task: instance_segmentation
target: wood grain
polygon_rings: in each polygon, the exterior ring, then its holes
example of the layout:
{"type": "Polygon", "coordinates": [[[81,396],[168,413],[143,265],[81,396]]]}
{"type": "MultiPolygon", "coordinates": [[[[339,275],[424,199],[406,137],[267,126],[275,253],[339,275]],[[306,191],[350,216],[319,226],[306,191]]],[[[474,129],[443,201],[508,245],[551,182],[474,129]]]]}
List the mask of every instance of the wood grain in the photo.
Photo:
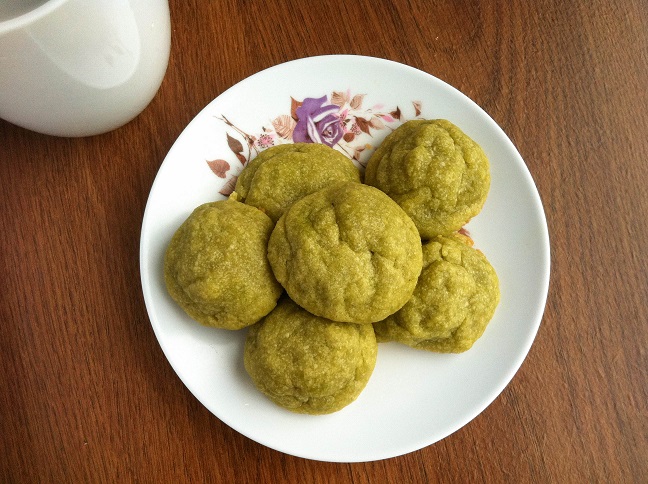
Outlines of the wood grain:
{"type": "Polygon", "coordinates": [[[648,271],[646,244],[648,227],[648,4],[639,0],[469,2],[398,0],[392,2],[215,1],[171,1],[172,53],[164,83],[150,106],[129,125],[105,135],[77,140],[38,135],[0,120],[0,324],[0,481],[5,482],[591,482],[645,482],[648,475],[648,271]],[[446,439],[414,453],[383,461],[353,464],[315,462],[281,454],[243,437],[210,414],[185,388],[166,361],[148,321],[139,284],[139,232],[147,196],[162,159],[186,124],[211,100],[236,82],[266,67],[302,56],[347,52],[387,58],[425,70],[464,91],[502,126],[522,154],[538,186],[548,218],[552,255],[551,286],[544,320],[530,353],[510,385],[480,416],[446,439]]]}

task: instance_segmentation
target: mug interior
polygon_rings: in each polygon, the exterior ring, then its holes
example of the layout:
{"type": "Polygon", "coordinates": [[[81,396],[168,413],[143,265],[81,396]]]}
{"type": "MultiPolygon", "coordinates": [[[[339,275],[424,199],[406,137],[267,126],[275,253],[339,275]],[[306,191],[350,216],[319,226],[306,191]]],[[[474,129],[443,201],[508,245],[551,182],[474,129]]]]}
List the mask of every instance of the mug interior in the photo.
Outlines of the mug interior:
{"type": "Polygon", "coordinates": [[[0,3],[0,34],[13,30],[21,28],[41,18],[64,3],[69,0],[2,0],[0,3]]]}

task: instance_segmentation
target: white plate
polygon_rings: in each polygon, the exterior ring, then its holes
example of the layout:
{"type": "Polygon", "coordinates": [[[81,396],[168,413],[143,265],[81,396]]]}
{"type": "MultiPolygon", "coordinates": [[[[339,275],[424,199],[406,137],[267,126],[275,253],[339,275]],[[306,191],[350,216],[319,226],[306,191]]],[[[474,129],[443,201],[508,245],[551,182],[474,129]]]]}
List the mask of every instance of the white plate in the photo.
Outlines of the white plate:
{"type": "Polygon", "coordinates": [[[459,91],[427,73],[391,61],[357,56],[325,56],[296,60],[264,70],[230,88],[201,111],[178,138],[162,164],[151,191],[143,221],[140,252],[143,293],[152,326],[166,357],[184,384],[214,415],[242,434],[266,446],[296,456],[325,461],[353,462],[383,459],[414,451],[436,442],[467,424],[493,401],[513,377],[530,348],[542,318],[549,284],[549,240],[546,222],[539,195],[525,163],[507,136],[483,110],[459,91]],[[323,416],[296,415],[275,405],[257,391],[243,368],[242,355],[245,331],[231,332],[203,327],[191,320],[168,296],[163,279],[163,254],[173,233],[195,206],[224,197],[227,185],[258,146],[287,141],[280,137],[292,128],[291,103],[325,96],[324,104],[345,104],[347,127],[356,136],[337,145],[364,163],[372,150],[397,124],[414,117],[450,119],[483,147],[491,162],[492,186],[484,209],[467,227],[479,249],[489,258],[500,278],[502,298],[495,315],[482,338],[466,353],[455,355],[427,353],[393,343],[380,344],[376,368],[365,390],[354,403],[334,414],[323,416]]]}

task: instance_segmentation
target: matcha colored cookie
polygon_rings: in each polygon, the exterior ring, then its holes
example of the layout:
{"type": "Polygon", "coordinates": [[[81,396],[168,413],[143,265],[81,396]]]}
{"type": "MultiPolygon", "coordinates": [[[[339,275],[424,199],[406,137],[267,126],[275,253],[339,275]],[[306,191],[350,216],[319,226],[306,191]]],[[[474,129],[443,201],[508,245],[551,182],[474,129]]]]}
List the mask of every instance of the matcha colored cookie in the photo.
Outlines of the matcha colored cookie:
{"type": "Polygon", "coordinates": [[[231,198],[256,207],[264,212],[275,222],[296,201],[334,182],[341,181],[351,181],[360,182],[360,173],[351,160],[339,152],[323,144],[309,143],[298,143],[273,146],[262,152],[245,167],[239,176],[231,198]]]}
{"type": "Polygon", "coordinates": [[[447,235],[458,230],[482,210],[490,185],[489,161],[480,146],[448,120],[413,120],[403,124],[389,135],[385,139],[369,159],[365,174],[365,183],[377,187],[394,199],[413,220],[423,238],[427,239],[439,235],[447,235]]]}
{"type": "Polygon", "coordinates": [[[266,256],[268,240],[274,225],[265,214],[253,207],[231,200],[203,204],[196,208],[174,234],[166,252],[164,264],[165,280],[169,294],[192,318],[204,325],[227,329],[238,329],[254,324],[273,309],[282,292],[282,288],[273,275],[266,256]]]}
{"type": "Polygon", "coordinates": [[[334,322],[311,314],[299,307],[285,296],[270,314],[248,330],[244,352],[244,364],[256,387],[278,405],[297,413],[316,414],[325,414],[337,411],[354,401],[365,387],[373,371],[377,355],[377,343],[371,325],[362,325],[334,322]]]}
{"type": "Polygon", "coordinates": [[[378,341],[397,341],[419,349],[448,353],[457,353],[467,351],[482,334],[492,317],[500,299],[498,278],[492,266],[481,252],[471,247],[472,241],[466,237],[458,235],[438,236],[423,245],[423,269],[413,296],[401,310],[374,325],[378,341]]]}
{"type": "Polygon", "coordinates": [[[294,204],[279,220],[270,238],[268,249],[268,257],[276,278],[295,302],[312,313],[335,321],[361,323],[376,322],[395,312],[406,303],[414,290],[422,264],[421,242],[414,223],[397,204],[378,189],[358,183],[348,182],[333,185],[305,197],[294,204]]]}

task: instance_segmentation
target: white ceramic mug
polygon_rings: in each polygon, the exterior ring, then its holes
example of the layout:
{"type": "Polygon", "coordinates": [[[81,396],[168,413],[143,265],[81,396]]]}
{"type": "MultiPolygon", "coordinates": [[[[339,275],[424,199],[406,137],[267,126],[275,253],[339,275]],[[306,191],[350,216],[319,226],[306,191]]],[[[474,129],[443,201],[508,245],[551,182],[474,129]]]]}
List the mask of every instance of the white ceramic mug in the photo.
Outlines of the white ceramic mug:
{"type": "Polygon", "coordinates": [[[167,68],[170,48],[170,20],[167,0],[0,0],[0,118],[31,130],[47,134],[73,137],[95,135],[118,128],[134,118],[148,105],[159,88],[167,68]]]}

